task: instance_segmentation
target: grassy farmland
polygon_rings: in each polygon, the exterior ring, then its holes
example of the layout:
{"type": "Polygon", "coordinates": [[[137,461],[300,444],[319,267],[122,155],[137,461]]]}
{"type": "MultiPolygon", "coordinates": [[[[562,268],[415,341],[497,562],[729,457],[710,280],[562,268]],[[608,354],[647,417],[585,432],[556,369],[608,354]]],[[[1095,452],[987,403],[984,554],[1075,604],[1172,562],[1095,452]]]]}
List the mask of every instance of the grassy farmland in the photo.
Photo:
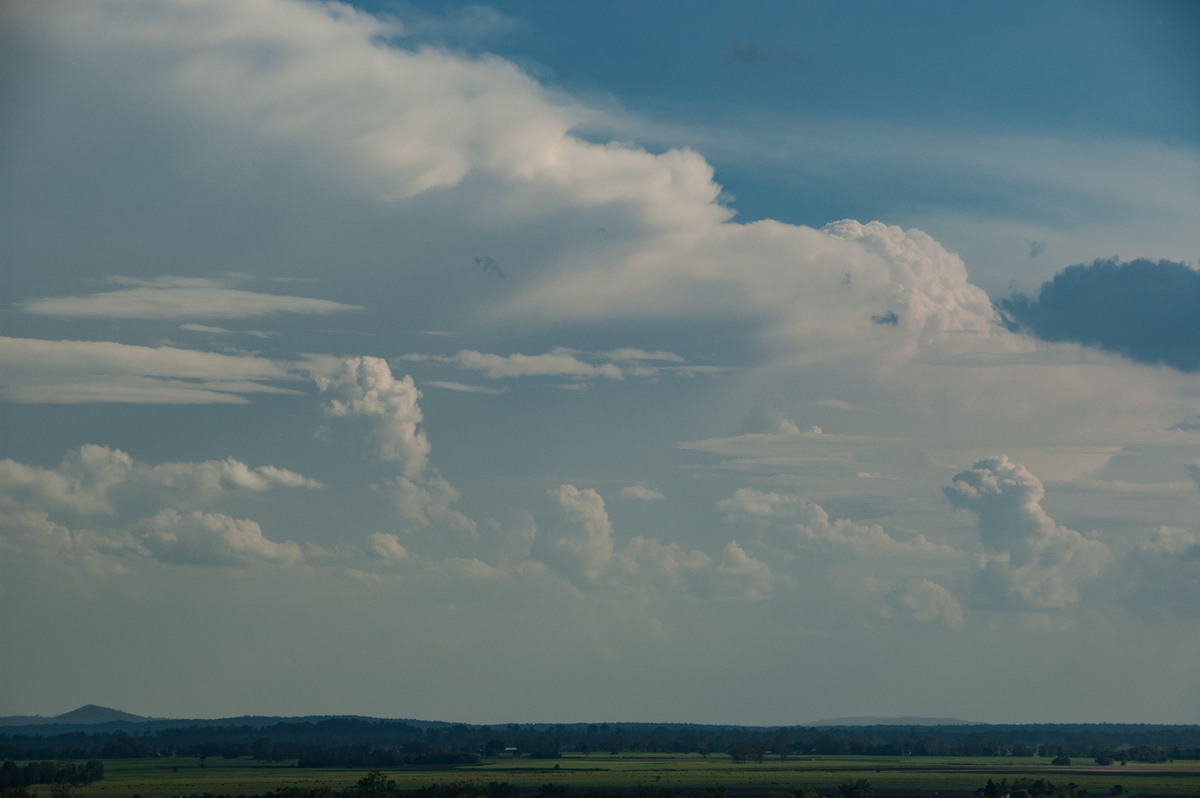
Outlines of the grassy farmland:
{"type": "MultiPolygon", "coordinates": [[[[1072,783],[1093,796],[1110,795],[1114,785],[1121,785],[1127,795],[1200,796],[1200,761],[1182,761],[1154,764],[1052,766],[1047,759],[828,756],[779,758],[770,756],[763,762],[735,764],[726,755],[569,753],[557,759],[488,759],[476,765],[437,769],[402,769],[385,771],[400,789],[410,790],[442,783],[469,782],[482,787],[490,782],[508,782],[532,794],[549,783],[576,793],[603,792],[647,795],[659,791],[702,793],[711,787],[732,796],[813,790],[823,795],[836,795],[839,784],[858,779],[868,779],[877,796],[967,796],[988,782],[1026,777],[1061,784],[1072,783]]],[[[322,788],[338,791],[352,787],[368,771],[364,769],[298,768],[292,763],[265,763],[247,759],[208,758],[202,768],[197,757],[106,760],[104,780],[79,788],[82,798],[164,798],[205,793],[229,795],[260,794],[287,787],[322,788]]],[[[46,797],[49,786],[32,787],[30,791],[46,797]]]]}

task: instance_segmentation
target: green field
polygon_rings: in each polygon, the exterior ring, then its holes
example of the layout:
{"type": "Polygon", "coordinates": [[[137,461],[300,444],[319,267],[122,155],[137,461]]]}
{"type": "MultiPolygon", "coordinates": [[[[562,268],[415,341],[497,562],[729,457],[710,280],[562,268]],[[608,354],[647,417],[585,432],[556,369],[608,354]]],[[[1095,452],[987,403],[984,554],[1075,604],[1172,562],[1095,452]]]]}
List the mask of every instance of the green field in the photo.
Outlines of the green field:
{"type": "MultiPolygon", "coordinates": [[[[398,769],[384,771],[402,789],[413,789],[438,783],[469,782],[483,786],[493,781],[510,783],[534,792],[544,784],[562,785],[574,792],[597,791],[643,793],[670,789],[692,792],[721,787],[730,795],[750,795],[811,789],[825,795],[836,795],[838,784],[859,779],[869,780],[877,796],[970,794],[991,779],[1041,778],[1057,784],[1070,782],[1094,796],[1109,795],[1114,784],[1123,786],[1128,795],[1200,796],[1200,761],[1181,761],[1157,764],[1051,766],[1048,759],[897,757],[769,757],[762,763],[734,764],[726,755],[616,754],[575,754],[555,759],[489,759],[477,765],[432,770],[398,769]]],[[[211,756],[202,768],[197,757],[105,760],[105,779],[79,789],[83,798],[157,798],[193,794],[260,794],[282,787],[347,789],[365,775],[366,769],[299,769],[291,763],[263,763],[244,758],[229,760],[211,756]]],[[[30,789],[43,797],[49,793],[43,784],[30,789]]]]}

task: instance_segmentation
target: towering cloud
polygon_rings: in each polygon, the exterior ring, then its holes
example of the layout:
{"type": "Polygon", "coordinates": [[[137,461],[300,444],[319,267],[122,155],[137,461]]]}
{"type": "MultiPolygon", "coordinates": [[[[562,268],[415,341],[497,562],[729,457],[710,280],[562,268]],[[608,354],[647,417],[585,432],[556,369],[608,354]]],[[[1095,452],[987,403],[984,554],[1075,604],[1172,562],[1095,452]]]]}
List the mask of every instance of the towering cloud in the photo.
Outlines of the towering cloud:
{"type": "Polygon", "coordinates": [[[316,376],[319,389],[332,397],[325,410],[336,417],[362,417],[369,420],[380,460],[399,463],[400,475],[388,481],[396,508],[408,522],[420,528],[438,527],[475,536],[475,522],[450,507],[459,499],[458,491],[429,465],[430,444],[421,425],[423,418],[418,401],[421,396],[410,376],[395,378],[385,360],[373,357],[349,357],[339,360],[327,373],[316,376]]]}
{"type": "Polygon", "coordinates": [[[992,553],[985,558],[978,580],[987,600],[1013,601],[1030,608],[1063,608],[1078,600],[1080,587],[1098,574],[1111,557],[1108,547],[1056,523],[1040,505],[1045,493],[1042,483],[1022,465],[1010,462],[1004,455],[977,461],[971,469],[955,474],[951,485],[942,490],[954,506],[976,513],[981,542],[992,553]]]}
{"type": "Polygon", "coordinates": [[[570,484],[563,484],[551,494],[562,509],[568,523],[556,534],[551,535],[538,550],[538,554],[565,573],[590,582],[597,581],[613,553],[612,527],[602,497],[592,488],[581,490],[570,484]]]}
{"type": "Polygon", "coordinates": [[[431,447],[421,426],[422,415],[418,402],[421,395],[410,376],[394,378],[385,360],[372,357],[352,357],[343,359],[334,374],[317,378],[319,388],[332,396],[326,412],[339,417],[362,416],[372,419],[379,456],[385,460],[399,462],[402,474],[415,477],[426,469],[431,447]]]}

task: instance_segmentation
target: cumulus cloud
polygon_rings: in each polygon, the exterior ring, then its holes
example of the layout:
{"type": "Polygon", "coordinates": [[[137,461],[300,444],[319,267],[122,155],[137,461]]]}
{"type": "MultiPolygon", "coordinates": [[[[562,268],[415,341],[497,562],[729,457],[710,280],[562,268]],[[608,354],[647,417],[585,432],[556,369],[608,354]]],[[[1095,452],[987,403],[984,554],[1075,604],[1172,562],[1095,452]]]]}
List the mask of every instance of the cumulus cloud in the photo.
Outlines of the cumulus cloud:
{"type": "Polygon", "coordinates": [[[219,354],[166,346],[157,347],[135,346],[109,341],[63,341],[0,337],[0,398],[10,402],[58,404],[101,402],[148,404],[169,404],[248,403],[245,393],[298,393],[273,383],[300,379],[287,364],[261,357],[219,354]]]}
{"type": "Polygon", "coordinates": [[[55,519],[50,511],[30,505],[16,506],[6,500],[0,502],[0,564],[21,568],[27,564],[48,565],[55,569],[70,568],[97,575],[116,575],[128,573],[133,562],[146,558],[147,552],[128,528],[110,529],[92,529],[85,526],[70,526],[55,519]]]}
{"type": "Polygon", "coordinates": [[[320,488],[320,483],[288,470],[270,466],[251,467],[231,457],[220,461],[147,464],[136,460],[120,450],[98,445],[86,445],[70,452],[53,469],[26,465],[7,458],[0,463],[0,547],[15,555],[30,555],[74,564],[96,572],[122,572],[130,558],[148,558],[171,564],[217,565],[294,564],[303,559],[299,545],[293,542],[277,543],[266,538],[257,522],[198,509],[228,495],[284,488],[320,488]],[[141,518],[138,510],[146,505],[162,507],[153,517],[141,518]]]}
{"type": "Polygon", "coordinates": [[[368,537],[369,550],[380,558],[391,561],[403,560],[409,558],[409,553],[396,535],[388,533],[374,533],[368,537]]]}
{"type": "Polygon", "coordinates": [[[1010,327],[1049,341],[1070,341],[1116,353],[1141,363],[1166,365],[1189,373],[1200,369],[1200,316],[1195,311],[1200,304],[1200,272],[1182,263],[1139,259],[1123,263],[1114,258],[1069,266],[1041,286],[1036,298],[1018,293],[998,303],[1010,327]]]}
{"type": "Polygon", "coordinates": [[[624,591],[633,591],[642,596],[654,594],[680,594],[701,598],[727,600],[762,600],[772,592],[772,571],[767,563],[750,555],[735,541],[728,542],[719,556],[713,557],[701,551],[688,548],[678,543],[665,543],[656,539],[638,536],[614,553],[610,577],[611,584],[624,591]]]}
{"type": "Polygon", "coordinates": [[[394,377],[386,361],[376,357],[347,357],[339,360],[313,360],[315,377],[321,392],[332,395],[325,411],[336,417],[361,417],[369,420],[380,460],[399,463],[400,475],[384,481],[391,494],[395,507],[408,523],[423,529],[437,528],[475,538],[476,524],[451,506],[459,500],[459,492],[429,464],[431,446],[421,425],[423,417],[419,404],[421,395],[410,376],[394,377]]]}
{"type": "Polygon", "coordinates": [[[332,375],[316,377],[320,390],[333,396],[326,409],[330,415],[340,417],[363,416],[375,421],[375,433],[379,456],[384,460],[400,462],[402,473],[410,477],[419,475],[426,469],[431,448],[421,424],[423,417],[418,402],[421,395],[410,376],[394,378],[386,361],[372,357],[349,357],[343,359],[332,375]]]}
{"type": "Polygon", "coordinates": [[[210,278],[190,278],[165,277],[150,281],[123,281],[132,285],[117,290],[77,296],[49,297],[25,300],[19,307],[31,314],[68,318],[111,318],[149,320],[228,319],[289,313],[306,314],[326,314],[358,310],[363,307],[321,299],[270,294],[225,287],[224,281],[210,278]]]}
{"type": "Polygon", "coordinates": [[[534,551],[539,557],[570,576],[595,583],[614,552],[612,529],[603,498],[592,488],[581,490],[570,484],[564,484],[550,493],[564,513],[567,523],[554,533],[547,533],[542,544],[534,551]]]}
{"type": "Polygon", "coordinates": [[[288,470],[272,466],[251,467],[235,459],[190,463],[183,462],[150,464],[139,462],[121,450],[90,443],[70,452],[53,468],[30,466],[8,459],[0,461],[0,501],[29,503],[85,515],[113,514],[123,502],[153,497],[188,506],[209,502],[228,492],[243,491],[259,492],[277,488],[321,488],[321,483],[288,470]]]}
{"type": "Polygon", "coordinates": [[[793,546],[827,551],[854,550],[862,554],[919,555],[952,556],[957,554],[952,547],[933,543],[922,534],[907,540],[897,540],[876,524],[859,524],[847,519],[832,519],[821,506],[795,494],[785,494],[741,488],[731,497],[718,502],[717,507],[726,512],[726,520],[731,523],[754,522],[789,522],[796,535],[785,542],[793,546]]]}
{"type": "Polygon", "coordinates": [[[168,507],[151,518],[144,520],[134,528],[135,535],[152,557],[172,564],[236,566],[260,562],[291,564],[302,560],[300,548],[295,542],[276,543],[265,538],[257,522],[238,519],[222,514],[193,511],[183,514],[168,507]]]}
{"type": "Polygon", "coordinates": [[[735,541],[729,541],[716,557],[673,541],[665,542],[652,537],[636,536],[623,546],[617,546],[604,500],[597,491],[564,484],[549,493],[561,512],[561,520],[536,529],[529,554],[581,588],[614,590],[646,600],[655,597],[677,595],[726,600],[756,600],[765,598],[772,590],[772,574],[768,564],[751,555],[735,541]]]}
{"type": "Polygon", "coordinates": [[[888,595],[888,607],[892,613],[926,624],[939,624],[958,631],[964,627],[962,607],[952,593],[940,584],[927,579],[919,579],[897,588],[888,595]]]}
{"type": "Polygon", "coordinates": [[[978,581],[986,599],[1013,602],[1022,607],[1058,609],[1077,602],[1081,586],[1096,577],[1113,556],[1107,546],[1056,523],[1040,505],[1045,493],[1042,483],[1022,465],[1011,462],[1004,455],[977,461],[971,469],[957,473],[943,492],[953,505],[976,513],[980,540],[991,553],[984,558],[978,581]]]}
{"type": "Polygon", "coordinates": [[[1144,616],[1157,617],[1168,613],[1185,617],[1200,617],[1200,534],[1188,529],[1160,527],[1151,538],[1134,549],[1122,560],[1126,577],[1123,582],[1126,603],[1134,611],[1144,616]]]}

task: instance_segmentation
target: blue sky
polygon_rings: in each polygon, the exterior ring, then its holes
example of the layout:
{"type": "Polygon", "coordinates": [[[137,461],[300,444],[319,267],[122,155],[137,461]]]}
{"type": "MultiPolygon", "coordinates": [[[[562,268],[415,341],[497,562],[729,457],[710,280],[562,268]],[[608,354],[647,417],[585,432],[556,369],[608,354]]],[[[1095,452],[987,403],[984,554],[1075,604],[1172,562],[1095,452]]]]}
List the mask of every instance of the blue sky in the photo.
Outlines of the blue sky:
{"type": "Polygon", "coordinates": [[[615,720],[787,724],[843,715],[951,716],[980,721],[1200,722],[1194,663],[1200,655],[1200,408],[1194,339],[1200,172],[1200,18],[1193,3],[504,3],[14,3],[1,12],[0,402],[0,714],[54,714],[91,702],[151,716],[342,713],[479,722],[615,720]]]}

